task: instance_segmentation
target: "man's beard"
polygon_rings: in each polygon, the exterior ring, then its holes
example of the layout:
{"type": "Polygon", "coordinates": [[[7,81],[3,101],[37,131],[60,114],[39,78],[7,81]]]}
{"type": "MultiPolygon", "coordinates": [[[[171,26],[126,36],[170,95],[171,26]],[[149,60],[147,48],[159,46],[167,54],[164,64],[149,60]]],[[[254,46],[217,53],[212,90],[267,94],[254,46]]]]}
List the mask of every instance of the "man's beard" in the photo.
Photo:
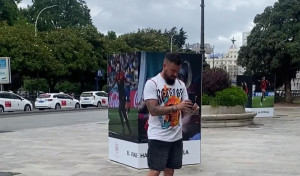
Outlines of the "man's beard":
{"type": "Polygon", "coordinates": [[[166,74],[164,74],[165,76],[165,80],[168,85],[174,85],[175,83],[175,81],[176,79],[169,78],[166,74]]]}

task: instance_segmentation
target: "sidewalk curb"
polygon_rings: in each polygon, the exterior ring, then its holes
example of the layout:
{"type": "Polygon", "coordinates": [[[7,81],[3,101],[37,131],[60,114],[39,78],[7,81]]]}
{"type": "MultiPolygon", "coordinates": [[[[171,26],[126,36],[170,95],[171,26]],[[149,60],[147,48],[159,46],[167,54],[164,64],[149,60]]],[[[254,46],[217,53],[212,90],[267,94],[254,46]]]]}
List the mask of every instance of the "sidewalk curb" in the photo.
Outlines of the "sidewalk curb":
{"type": "Polygon", "coordinates": [[[77,112],[84,111],[100,111],[107,110],[107,108],[105,107],[101,108],[85,108],[73,109],[69,109],[53,110],[40,110],[36,111],[20,112],[7,112],[0,114],[0,118],[5,118],[19,116],[17,115],[28,116],[38,114],[48,114],[63,113],[74,112],[79,111],[77,112]]]}

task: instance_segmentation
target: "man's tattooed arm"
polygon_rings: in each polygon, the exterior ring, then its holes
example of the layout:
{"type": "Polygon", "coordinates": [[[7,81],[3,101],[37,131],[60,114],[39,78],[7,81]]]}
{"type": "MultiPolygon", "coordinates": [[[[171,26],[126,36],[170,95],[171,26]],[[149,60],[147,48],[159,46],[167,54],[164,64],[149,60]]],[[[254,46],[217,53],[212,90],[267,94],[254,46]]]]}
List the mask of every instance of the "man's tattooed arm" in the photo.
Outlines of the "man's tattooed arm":
{"type": "Polygon", "coordinates": [[[146,105],[150,114],[153,116],[158,116],[165,115],[169,114],[178,110],[178,109],[176,105],[174,106],[160,106],[158,105],[158,101],[153,99],[148,99],[150,100],[146,100],[146,105]]]}

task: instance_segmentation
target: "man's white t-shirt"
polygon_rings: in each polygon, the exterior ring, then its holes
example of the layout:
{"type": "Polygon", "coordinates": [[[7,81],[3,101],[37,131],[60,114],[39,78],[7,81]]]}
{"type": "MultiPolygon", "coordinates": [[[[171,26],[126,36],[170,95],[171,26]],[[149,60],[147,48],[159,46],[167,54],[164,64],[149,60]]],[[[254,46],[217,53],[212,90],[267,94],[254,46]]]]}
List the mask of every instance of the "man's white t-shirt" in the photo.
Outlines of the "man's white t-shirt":
{"type": "MultiPolygon", "coordinates": [[[[174,85],[168,85],[163,77],[162,77],[160,73],[158,75],[148,80],[147,81],[144,88],[144,101],[151,99],[158,100],[158,106],[169,106],[178,105],[182,101],[188,99],[187,91],[184,83],[178,79],[176,79],[174,85]]],[[[182,128],[181,115],[182,117],[181,111],[177,111],[167,115],[159,116],[152,116],[150,113],[148,123],[149,123],[148,130],[148,139],[164,141],[169,142],[173,142],[178,140],[182,138],[182,128]]]]}

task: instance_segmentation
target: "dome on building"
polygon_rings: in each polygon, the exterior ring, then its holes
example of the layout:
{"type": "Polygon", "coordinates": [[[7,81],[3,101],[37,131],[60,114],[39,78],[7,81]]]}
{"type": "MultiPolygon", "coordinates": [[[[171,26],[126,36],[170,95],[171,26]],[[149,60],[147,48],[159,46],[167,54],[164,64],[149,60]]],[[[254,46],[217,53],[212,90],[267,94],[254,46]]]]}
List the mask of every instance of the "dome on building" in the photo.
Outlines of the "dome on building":
{"type": "Polygon", "coordinates": [[[230,50],[237,50],[239,48],[234,44],[232,44],[229,49],[230,50]]]}

